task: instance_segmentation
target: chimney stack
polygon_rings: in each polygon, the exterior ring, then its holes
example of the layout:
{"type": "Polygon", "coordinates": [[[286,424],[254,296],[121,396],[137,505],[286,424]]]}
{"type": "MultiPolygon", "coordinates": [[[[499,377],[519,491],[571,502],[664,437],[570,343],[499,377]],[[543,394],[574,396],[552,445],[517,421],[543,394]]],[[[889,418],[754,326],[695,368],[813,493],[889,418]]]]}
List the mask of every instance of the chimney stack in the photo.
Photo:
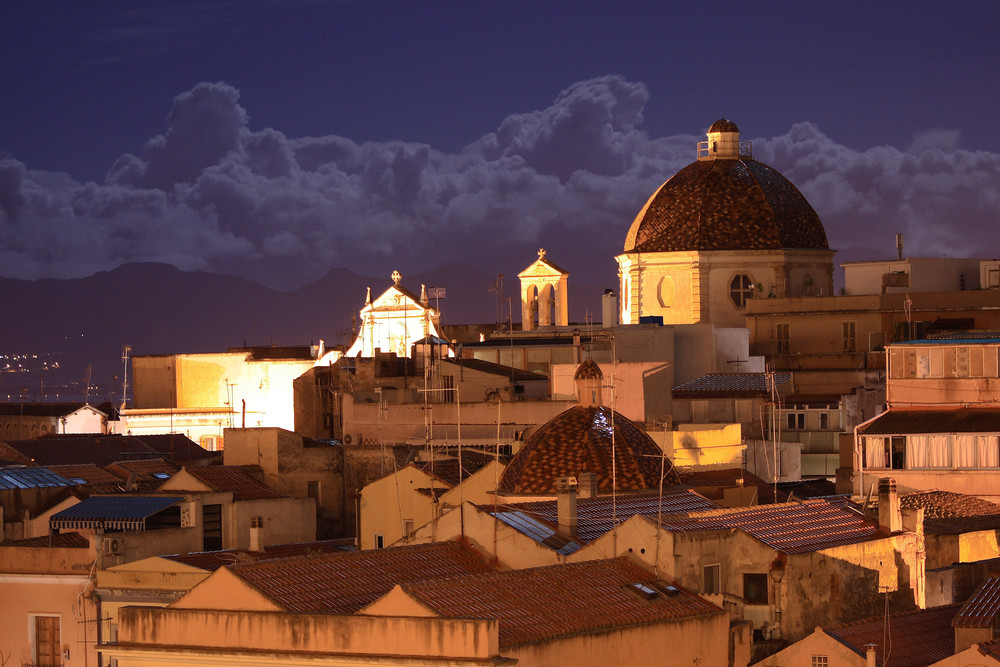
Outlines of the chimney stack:
{"type": "Polygon", "coordinates": [[[578,475],[578,498],[593,498],[598,496],[598,486],[597,475],[592,472],[586,472],[578,475]]]}
{"type": "Polygon", "coordinates": [[[573,477],[559,477],[556,484],[558,527],[561,532],[574,537],[577,531],[577,480],[573,477]]]}
{"type": "Polygon", "coordinates": [[[877,645],[873,644],[868,644],[865,646],[866,650],[866,667],[877,667],[876,656],[876,651],[877,645]]]}
{"type": "Polygon", "coordinates": [[[263,539],[263,518],[260,516],[251,517],[250,531],[249,546],[250,551],[261,552],[264,550],[263,539]]]}
{"type": "Polygon", "coordinates": [[[878,485],[878,497],[879,527],[886,530],[890,533],[896,533],[902,531],[902,518],[899,497],[897,492],[896,483],[893,478],[880,478],[878,485]]]}

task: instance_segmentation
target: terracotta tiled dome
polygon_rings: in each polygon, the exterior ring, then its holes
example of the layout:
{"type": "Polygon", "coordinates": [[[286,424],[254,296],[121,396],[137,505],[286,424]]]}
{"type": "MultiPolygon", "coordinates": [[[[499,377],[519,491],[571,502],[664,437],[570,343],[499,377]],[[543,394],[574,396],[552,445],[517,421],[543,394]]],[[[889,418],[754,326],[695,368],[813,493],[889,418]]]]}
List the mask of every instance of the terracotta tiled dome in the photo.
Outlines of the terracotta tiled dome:
{"type": "MultiPolygon", "coordinates": [[[[734,250],[829,249],[825,231],[816,212],[794,185],[775,170],[733,149],[730,155],[698,160],[684,168],[664,183],[647,202],[630,227],[624,246],[624,252],[662,252],[734,250]]],[[[714,123],[709,132],[738,132],[735,123],[724,119],[714,123]]]]}
{"type": "Polygon", "coordinates": [[[710,133],[721,132],[740,132],[737,126],[733,121],[723,118],[710,125],[712,126],[708,129],[710,133]]]}
{"type": "MultiPolygon", "coordinates": [[[[548,421],[529,439],[504,472],[497,488],[501,493],[554,494],[557,478],[591,472],[597,474],[599,491],[606,492],[612,491],[612,410],[604,406],[589,405],[570,408],[548,421]]],[[[658,487],[661,450],[649,436],[621,414],[613,413],[617,490],[639,490],[658,487]]]]}
{"type": "Polygon", "coordinates": [[[589,379],[603,379],[603,373],[597,363],[591,358],[589,357],[582,362],[576,371],[574,376],[574,380],[589,379]]]}

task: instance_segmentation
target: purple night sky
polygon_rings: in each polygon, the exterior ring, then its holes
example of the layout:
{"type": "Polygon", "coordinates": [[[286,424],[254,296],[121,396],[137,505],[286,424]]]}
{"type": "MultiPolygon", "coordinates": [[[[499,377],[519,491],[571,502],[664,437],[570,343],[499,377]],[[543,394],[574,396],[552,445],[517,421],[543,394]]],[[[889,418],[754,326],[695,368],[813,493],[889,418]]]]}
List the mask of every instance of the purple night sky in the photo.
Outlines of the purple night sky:
{"type": "Polygon", "coordinates": [[[206,2],[12,3],[4,9],[0,37],[0,276],[29,279],[81,277],[128,262],[160,261],[182,268],[240,275],[280,289],[303,285],[337,266],[382,277],[395,268],[410,274],[455,261],[510,276],[533,262],[538,246],[575,276],[614,285],[615,261],[633,217],[661,182],[695,159],[695,146],[711,123],[724,115],[738,123],[758,159],[782,172],[807,196],[822,218],[837,261],[895,257],[894,233],[904,232],[907,255],[1000,257],[1000,82],[1000,1],[729,2],[343,1],[218,0],[206,2]]]}

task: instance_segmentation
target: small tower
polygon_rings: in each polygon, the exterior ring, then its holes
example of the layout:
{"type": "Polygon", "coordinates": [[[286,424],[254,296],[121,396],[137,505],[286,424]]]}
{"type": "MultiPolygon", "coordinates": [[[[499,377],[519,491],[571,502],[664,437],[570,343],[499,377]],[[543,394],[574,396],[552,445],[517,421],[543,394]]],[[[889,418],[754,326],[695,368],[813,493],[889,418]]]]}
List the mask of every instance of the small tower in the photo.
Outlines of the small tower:
{"type": "Polygon", "coordinates": [[[568,326],[568,272],[546,260],[546,252],[543,248],[538,250],[538,259],[518,275],[521,282],[522,330],[529,331],[537,327],[568,326]]]}
{"type": "Polygon", "coordinates": [[[580,406],[603,406],[602,388],[603,380],[603,373],[598,364],[589,356],[580,365],[574,375],[580,406]]]}
{"type": "MultiPolygon", "coordinates": [[[[728,119],[723,118],[712,124],[707,133],[707,141],[698,143],[698,160],[725,159],[737,159],[741,157],[741,147],[739,137],[739,130],[736,124],[728,119]]],[[[749,151],[749,141],[745,150],[749,151]]]]}

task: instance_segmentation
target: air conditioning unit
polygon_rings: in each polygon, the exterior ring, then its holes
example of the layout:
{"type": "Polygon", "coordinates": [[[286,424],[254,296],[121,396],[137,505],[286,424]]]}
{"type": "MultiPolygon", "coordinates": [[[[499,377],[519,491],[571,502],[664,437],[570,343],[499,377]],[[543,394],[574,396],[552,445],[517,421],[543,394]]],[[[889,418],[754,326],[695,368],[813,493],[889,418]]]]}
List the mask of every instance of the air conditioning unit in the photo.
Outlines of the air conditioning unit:
{"type": "Polygon", "coordinates": [[[103,548],[102,553],[105,555],[120,555],[123,550],[122,544],[118,538],[105,537],[103,540],[103,548]]]}
{"type": "Polygon", "coordinates": [[[343,443],[346,445],[358,445],[362,444],[362,434],[359,433],[355,434],[345,434],[343,437],[343,443]]]}

